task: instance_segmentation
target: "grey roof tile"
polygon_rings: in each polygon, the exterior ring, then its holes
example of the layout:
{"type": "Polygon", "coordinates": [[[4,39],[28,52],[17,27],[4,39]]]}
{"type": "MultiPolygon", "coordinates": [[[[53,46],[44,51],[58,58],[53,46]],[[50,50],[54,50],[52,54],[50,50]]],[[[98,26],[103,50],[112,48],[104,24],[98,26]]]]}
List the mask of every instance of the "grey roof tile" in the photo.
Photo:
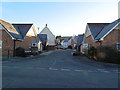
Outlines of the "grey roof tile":
{"type": "Polygon", "coordinates": [[[88,23],[88,26],[94,39],[97,37],[97,36],[105,26],[109,24],[110,23],[88,23]]]}
{"type": "Polygon", "coordinates": [[[84,36],[84,34],[79,34],[81,35],[78,35],[77,45],[78,47],[81,43],[82,44],[84,36]]]}
{"type": "Polygon", "coordinates": [[[44,46],[45,44],[46,46],[47,38],[47,34],[37,34],[37,40],[39,41],[40,40],[44,46]]]}
{"type": "Polygon", "coordinates": [[[72,37],[73,36],[65,36],[67,37],[62,37],[62,40],[64,40],[64,42],[68,42],[72,37]]]}
{"type": "Polygon", "coordinates": [[[19,33],[22,37],[22,39],[24,39],[27,33],[33,24],[12,24],[14,27],[19,33]]]}
{"type": "Polygon", "coordinates": [[[7,28],[1,23],[0,23],[2,26],[6,31],[8,33],[15,39],[22,39],[22,37],[19,33],[15,33],[11,31],[13,29],[9,30],[11,29],[7,30],[9,29],[7,28]]]}
{"type": "Polygon", "coordinates": [[[95,39],[98,40],[100,39],[108,32],[116,25],[119,23],[120,23],[120,18],[115,21],[109,24],[102,29],[102,30],[95,39]]]}

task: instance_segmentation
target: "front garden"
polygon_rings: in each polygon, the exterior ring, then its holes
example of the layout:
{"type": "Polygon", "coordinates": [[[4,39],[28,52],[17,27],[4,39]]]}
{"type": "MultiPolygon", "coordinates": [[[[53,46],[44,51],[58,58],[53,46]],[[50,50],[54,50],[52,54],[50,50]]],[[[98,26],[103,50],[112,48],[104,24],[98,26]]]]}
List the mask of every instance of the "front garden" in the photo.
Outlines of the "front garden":
{"type": "MultiPolygon", "coordinates": [[[[102,46],[100,47],[96,47],[98,48],[92,47],[91,47],[86,51],[84,55],[90,59],[93,60],[100,62],[110,63],[119,64],[120,64],[120,52],[119,52],[116,50],[108,46],[102,46]]],[[[78,56],[83,55],[79,52],[75,52],[71,54],[74,56],[78,56]]]]}
{"type": "Polygon", "coordinates": [[[92,59],[100,62],[111,63],[120,64],[120,52],[119,52],[116,50],[108,46],[103,46],[99,47],[96,48],[94,47],[90,47],[86,53],[84,54],[90,59],[92,59]]]}

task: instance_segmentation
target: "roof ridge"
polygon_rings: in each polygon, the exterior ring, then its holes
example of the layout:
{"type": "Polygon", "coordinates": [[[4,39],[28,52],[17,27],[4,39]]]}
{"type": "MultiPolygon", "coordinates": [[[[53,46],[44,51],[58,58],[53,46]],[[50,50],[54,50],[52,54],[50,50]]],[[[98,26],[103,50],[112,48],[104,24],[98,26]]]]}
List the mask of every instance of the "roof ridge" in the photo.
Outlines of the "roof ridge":
{"type": "Polygon", "coordinates": [[[109,32],[113,27],[117,24],[119,24],[116,22],[120,22],[120,18],[110,23],[104,27],[102,29],[100,33],[94,38],[97,40],[101,38],[109,32]],[[100,35],[101,32],[105,32],[103,31],[105,28],[109,28],[109,29],[109,30],[104,33],[103,35],[98,37],[98,35],[100,35]],[[111,27],[111,28],[108,27],[113,24],[114,26],[111,27]],[[114,25],[114,23],[116,24],[114,25]]]}
{"type": "Polygon", "coordinates": [[[47,28],[50,32],[51,34],[55,36],[47,26],[45,26],[39,34],[41,34],[44,29],[47,28]]]}

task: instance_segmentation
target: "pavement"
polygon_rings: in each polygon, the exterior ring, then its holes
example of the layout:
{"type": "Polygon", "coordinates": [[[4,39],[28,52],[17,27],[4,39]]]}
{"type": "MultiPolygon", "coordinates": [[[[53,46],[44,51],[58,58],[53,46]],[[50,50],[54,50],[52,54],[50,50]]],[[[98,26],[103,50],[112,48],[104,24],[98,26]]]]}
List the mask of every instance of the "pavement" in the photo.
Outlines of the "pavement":
{"type": "Polygon", "coordinates": [[[69,50],[57,50],[48,52],[45,54],[40,55],[33,58],[30,57],[26,58],[20,58],[12,60],[4,61],[2,63],[2,76],[3,74],[2,81],[3,82],[2,84],[3,88],[118,88],[118,79],[120,78],[118,70],[118,65],[114,64],[110,64],[98,62],[91,60],[83,56],[72,56],[70,53],[74,51],[67,49],[69,50]]]}

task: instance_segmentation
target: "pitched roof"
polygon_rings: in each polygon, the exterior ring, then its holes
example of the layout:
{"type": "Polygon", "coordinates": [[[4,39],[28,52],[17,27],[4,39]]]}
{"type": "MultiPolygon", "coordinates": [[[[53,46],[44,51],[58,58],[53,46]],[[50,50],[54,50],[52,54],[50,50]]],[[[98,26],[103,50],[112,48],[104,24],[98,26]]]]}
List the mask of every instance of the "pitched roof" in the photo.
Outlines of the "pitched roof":
{"type": "Polygon", "coordinates": [[[97,36],[105,26],[109,24],[110,23],[87,23],[88,26],[94,39],[97,37],[97,36]]]}
{"type": "Polygon", "coordinates": [[[14,27],[19,33],[22,37],[22,39],[24,39],[27,33],[33,24],[12,24],[14,27]]]}
{"type": "Polygon", "coordinates": [[[41,41],[43,45],[46,45],[47,39],[47,34],[37,34],[37,38],[39,42],[39,39],[41,41]]]}
{"type": "Polygon", "coordinates": [[[64,42],[68,42],[72,37],[73,36],[65,36],[67,37],[62,37],[62,40],[64,40],[64,42]]]}
{"type": "Polygon", "coordinates": [[[79,34],[81,35],[78,35],[77,45],[78,47],[81,43],[82,44],[84,36],[84,34],[79,34]]]}
{"type": "Polygon", "coordinates": [[[53,36],[54,36],[55,39],[55,36],[50,30],[47,26],[47,23],[46,25],[43,29],[39,34],[47,34],[48,37],[48,32],[53,36]]]}
{"type": "Polygon", "coordinates": [[[19,33],[13,26],[13,25],[0,19],[0,23],[6,32],[14,39],[21,39],[22,37],[19,33]]]}
{"type": "Polygon", "coordinates": [[[101,32],[100,32],[96,38],[96,40],[98,40],[102,38],[106,33],[107,35],[107,33],[112,31],[116,25],[118,25],[119,22],[120,24],[120,18],[115,21],[109,24],[103,28],[101,32]]]}

